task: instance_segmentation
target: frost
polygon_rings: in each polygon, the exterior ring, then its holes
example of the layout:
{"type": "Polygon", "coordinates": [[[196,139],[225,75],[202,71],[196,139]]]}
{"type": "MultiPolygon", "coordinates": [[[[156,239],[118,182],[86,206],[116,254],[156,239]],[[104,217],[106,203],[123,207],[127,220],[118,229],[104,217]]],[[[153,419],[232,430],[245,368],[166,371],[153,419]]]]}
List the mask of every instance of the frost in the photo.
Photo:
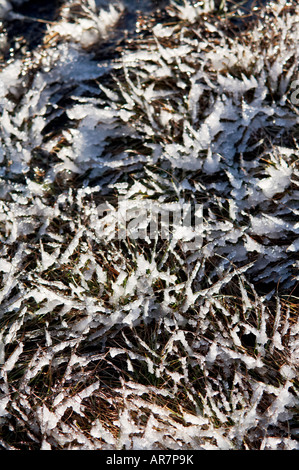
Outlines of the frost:
{"type": "MultiPolygon", "coordinates": [[[[298,405],[298,200],[298,112],[292,98],[297,75],[297,5],[288,5],[282,0],[261,9],[260,18],[233,36],[226,31],[235,11],[218,11],[215,2],[173,1],[163,13],[145,17],[134,37],[120,40],[120,19],[126,21],[127,10],[117,2],[65,0],[42,40],[31,52],[21,50],[2,63],[0,74],[0,428],[0,447],[15,448],[115,450],[120,449],[189,450],[210,449],[296,449],[295,410],[298,405]]],[[[0,15],[7,24],[14,19],[17,1],[1,2],[0,15]]],[[[11,41],[4,31],[3,41],[11,41]]]]}
{"type": "Polygon", "coordinates": [[[82,5],[82,14],[86,17],[80,18],[74,23],[71,22],[71,16],[66,15],[66,17],[56,25],[51,28],[51,33],[56,33],[61,37],[65,38],[74,42],[75,43],[79,42],[83,48],[88,48],[96,44],[104,38],[107,38],[109,29],[110,29],[119,21],[123,8],[121,4],[116,5],[110,4],[107,10],[105,9],[98,9],[95,2],[89,1],[82,5]]]}
{"type": "Polygon", "coordinates": [[[183,20],[188,20],[191,24],[198,19],[202,13],[210,11],[214,9],[214,0],[210,0],[198,2],[193,5],[190,1],[184,0],[182,5],[178,4],[177,2],[172,0],[172,3],[178,11],[179,17],[183,20]]]}
{"type": "Polygon", "coordinates": [[[281,236],[281,232],[293,231],[298,232],[293,225],[285,222],[280,218],[268,215],[264,217],[252,217],[251,222],[252,232],[258,235],[264,235],[276,238],[281,236]]]}
{"type": "Polygon", "coordinates": [[[290,185],[292,173],[292,168],[289,167],[285,161],[281,161],[281,166],[277,168],[269,167],[266,170],[269,177],[264,179],[259,182],[259,186],[267,197],[270,199],[277,193],[281,193],[290,185]]]}
{"type": "Polygon", "coordinates": [[[8,0],[4,0],[1,2],[0,11],[0,18],[2,19],[6,17],[9,12],[11,12],[12,8],[12,6],[8,0]]]}

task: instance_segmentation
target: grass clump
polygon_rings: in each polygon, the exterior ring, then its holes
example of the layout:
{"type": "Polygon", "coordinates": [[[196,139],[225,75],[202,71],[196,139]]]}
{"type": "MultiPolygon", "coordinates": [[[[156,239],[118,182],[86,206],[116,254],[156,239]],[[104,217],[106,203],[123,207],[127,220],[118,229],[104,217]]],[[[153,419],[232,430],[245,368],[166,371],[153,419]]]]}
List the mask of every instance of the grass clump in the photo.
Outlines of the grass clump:
{"type": "Polygon", "coordinates": [[[297,52],[295,41],[297,4],[289,8],[282,0],[260,10],[258,18],[246,28],[228,31],[234,20],[221,4],[221,16],[209,2],[171,2],[171,6],[142,28],[134,39],[129,39],[111,60],[100,61],[100,51],[124,10],[113,7],[106,11],[90,3],[67,2],[54,23],[49,25],[45,41],[21,60],[15,57],[1,68],[0,177],[0,446],[9,449],[297,449],[298,383],[298,112],[291,93],[296,76],[297,52]],[[100,27],[99,18],[109,23],[100,27]]]}

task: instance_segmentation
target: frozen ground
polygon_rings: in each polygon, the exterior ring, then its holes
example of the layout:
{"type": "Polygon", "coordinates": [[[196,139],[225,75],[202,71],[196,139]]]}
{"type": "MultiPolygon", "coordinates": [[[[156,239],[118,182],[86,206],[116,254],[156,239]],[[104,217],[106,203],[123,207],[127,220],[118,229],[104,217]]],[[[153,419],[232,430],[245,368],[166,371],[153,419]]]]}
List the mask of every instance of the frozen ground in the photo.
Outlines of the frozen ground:
{"type": "Polygon", "coordinates": [[[235,29],[244,12],[214,6],[213,2],[174,1],[160,11],[151,10],[151,1],[137,19],[129,16],[128,2],[69,1],[61,2],[59,11],[44,19],[46,27],[35,44],[21,35],[26,20],[22,2],[2,2],[0,12],[3,23],[0,44],[0,335],[0,446],[11,449],[298,449],[298,265],[299,231],[298,174],[298,3],[279,0],[256,12],[259,19],[235,29]],[[126,21],[137,21],[135,32],[128,28],[126,21]],[[18,20],[19,33],[10,25],[18,20]]]}

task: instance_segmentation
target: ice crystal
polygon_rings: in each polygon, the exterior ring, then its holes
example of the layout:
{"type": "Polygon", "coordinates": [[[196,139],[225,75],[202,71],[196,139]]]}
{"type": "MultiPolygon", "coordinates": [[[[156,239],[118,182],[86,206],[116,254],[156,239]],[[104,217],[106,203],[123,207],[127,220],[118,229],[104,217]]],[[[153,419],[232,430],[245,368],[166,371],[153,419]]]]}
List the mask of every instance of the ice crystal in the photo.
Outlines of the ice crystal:
{"type": "MultiPolygon", "coordinates": [[[[165,14],[168,21],[146,18],[154,27],[145,26],[146,34],[129,41],[109,58],[100,55],[114,38],[118,20],[127,13],[123,3],[65,0],[56,21],[50,22],[41,45],[1,64],[0,87],[0,444],[3,448],[60,449],[298,449],[296,418],[298,407],[298,186],[298,110],[292,96],[298,65],[298,4],[290,6],[283,0],[264,8],[256,22],[232,38],[227,29],[228,18],[214,13],[215,2],[173,1],[165,14]]],[[[11,22],[19,2],[1,2],[0,18],[11,22]]]]}

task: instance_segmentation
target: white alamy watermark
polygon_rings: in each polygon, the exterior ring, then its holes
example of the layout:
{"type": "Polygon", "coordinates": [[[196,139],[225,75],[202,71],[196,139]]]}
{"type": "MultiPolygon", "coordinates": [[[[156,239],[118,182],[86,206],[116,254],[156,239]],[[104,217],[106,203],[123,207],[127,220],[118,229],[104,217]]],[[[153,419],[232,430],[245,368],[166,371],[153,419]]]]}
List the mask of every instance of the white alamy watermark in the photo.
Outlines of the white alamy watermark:
{"type": "Polygon", "coordinates": [[[3,337],[3,333],[0,333],[0,365],[3,365],[5,361],[5,345],[3,337]]]}
{"type": "Polygon", "coordinates": [[[106,223],[109,224],[110,239],[125,240],[129,239],[134,240],[144,240],[150,242],[159,239],[174,242],[180,241],[186,244],[184,248],[192,250],[200,248],[202,243],[203,223],[203,208],[201,204],[180,202],[174,203],[161,203],[157,201],[143,199],[137,200],[131,200],[119,197],[116,209],[106,204],[102,204],[97,207],[98,216],[102,226],[106,223]]]}
{"type": "Polygon", "coordinates": [[[290,90],[293,90],[290,96],[290,101],[295,105],[299,105],[299,79],[292,81],[291,85],[290,86],[290,90]]]}

